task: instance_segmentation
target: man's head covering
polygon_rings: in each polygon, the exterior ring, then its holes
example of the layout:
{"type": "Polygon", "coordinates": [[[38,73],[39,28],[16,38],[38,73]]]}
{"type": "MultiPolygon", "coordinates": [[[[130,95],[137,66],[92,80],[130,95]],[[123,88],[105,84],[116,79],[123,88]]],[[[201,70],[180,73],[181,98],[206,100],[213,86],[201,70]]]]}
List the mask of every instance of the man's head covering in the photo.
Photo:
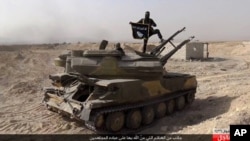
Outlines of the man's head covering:
{"type": "Polygon", "coordinates": [[[147,11],[145,13],[145,18],[149,18],[150,17],[150,13],[151,12],[147,11]]]}

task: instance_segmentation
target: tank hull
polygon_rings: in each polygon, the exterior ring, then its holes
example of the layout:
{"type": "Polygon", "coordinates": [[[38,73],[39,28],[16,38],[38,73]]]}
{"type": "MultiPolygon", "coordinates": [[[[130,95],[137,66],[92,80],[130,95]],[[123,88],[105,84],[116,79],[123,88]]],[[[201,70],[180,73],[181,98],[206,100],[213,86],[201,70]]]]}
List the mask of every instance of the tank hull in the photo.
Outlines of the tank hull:
{"type": "MultiPolygon", "coordinates": [[[[149,124],[140,123],[140,126],[136,128],[132,128],[126,124],[130,123],[129,119],[125,119],[129,117],[131,111],[137,110],[136,113],[140,113],[141,121],[142,122],[145,107],[153,107],[154,115],[161,114],[165,115],[179,109],[179,110],[183,109],[185,105],[193,103],[195,92],[196,92],[197,82],[195,76],[184,74],[169,73],[159,79],[153,80],[129,79],[124,79],[96,80],[93,86],[76,80],[68,87],[67,85],[64,91],[54,88],[45,89],[44,102],[48,109],[56,112],[85,122],[86,126],[95,131],[103,131],[120,133],[126,130],[127,131],[136,132],[137,130],[147,126],[149,124]],[[124,124],[121,129],[112,129],[113,125],[109,125],[107,120],[112,117],[112,113],[122,114],[124,124]],[[162,105],[163,111],[161,110],[158,114],[156,108],[158,104],[162,105]],[[180,98],[184,99],[184,106],[179,105],[183,105],[183,101],[177,102],[180,98]],[[170,101],[174,101],[174,105],[167,105],[170,101]],[[175,108],[171,112],[171,106],[175,108]],[[101,115],[102,120],[98,119],[101,115]],[[170,111],[166,108],[170,107],[170,111]]],[[[157,119],[157,116],[152,119],[157,119]]]]}

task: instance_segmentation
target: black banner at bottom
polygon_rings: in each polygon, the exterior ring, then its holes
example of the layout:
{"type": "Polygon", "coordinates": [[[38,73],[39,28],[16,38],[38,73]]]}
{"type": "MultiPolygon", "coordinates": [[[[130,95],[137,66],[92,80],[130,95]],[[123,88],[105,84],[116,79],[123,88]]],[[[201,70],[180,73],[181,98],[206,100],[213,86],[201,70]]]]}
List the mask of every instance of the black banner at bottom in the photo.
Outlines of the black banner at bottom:
{"type": "Polygon", "coordinates": [[[86,135],[82,134],[72,135],[64,135],[66,134],[60,135],[62,134],[50,135],[45,134],[39,135],[30,134],[28,135],[14,135],[10,134],[12,135],[0,135],[0,141],[212,141],[212,135],[209,134],[203,135],[198,134],[194,135],[184,135],[172,134],[168,135],[162,134],[151,134],[153,135],[148,134],[144,134],[126,135],[121,134],[119,135],[114,134],[102,135],[86,135]]]}

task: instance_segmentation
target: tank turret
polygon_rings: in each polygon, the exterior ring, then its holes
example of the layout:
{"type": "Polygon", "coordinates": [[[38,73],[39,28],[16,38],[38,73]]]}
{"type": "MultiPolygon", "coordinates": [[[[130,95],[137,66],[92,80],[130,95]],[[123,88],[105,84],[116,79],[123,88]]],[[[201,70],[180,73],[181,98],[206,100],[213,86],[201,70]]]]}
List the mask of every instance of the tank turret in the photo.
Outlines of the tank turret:
{"type": "MultiPolygon", "coordinates": [[[[149,79],[162,77],[164,71],[163,67],[169,58],[182,47],[194,38],[192,37],[189,39],[185,40],[178,45],[173,48],[169,53],[164,55],[160,57],[158,54],[164,50],[164,46],[168,43],[172,43],[171,41],[176,34],[176,33],[158,46],[148,54],[142,53],[135,50],[131,48],[132,52],[124,52],[119,43],[116,44],[116,50],[104,50],[106,47],[101,44],[101,48],[98,50],[70,50],[72,51],[61,55],[55,60],[55,64],[62,67],[65,67],[67,73],[78,73],[90,77],[101,78],[105,79],[106,78],[132,78],[145,79],[149,78],[149,79]]],[[[177,32],[179,33],[186,28],[184,28],[177,32]]],[[[105,41],[105,45],[107,45],[107,41],[105,41]]]]}

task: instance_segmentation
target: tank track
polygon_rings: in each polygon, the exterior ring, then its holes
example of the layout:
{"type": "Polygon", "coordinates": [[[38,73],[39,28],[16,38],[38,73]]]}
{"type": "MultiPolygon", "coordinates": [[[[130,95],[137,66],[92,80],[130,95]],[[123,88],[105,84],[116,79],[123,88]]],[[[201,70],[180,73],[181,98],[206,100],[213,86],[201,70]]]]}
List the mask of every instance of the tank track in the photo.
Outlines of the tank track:
{"type": "MultiPolygon", "coordinates": [[[[114,107],[110,107],[104,108],[95,109],[91,112],[90,119],[89,121],[85,121],[85,126],[91,130],[97,133],[104,134],[110,133],[106,128],[107,127],[104,127],[100,129],[95,127],[95,122],[98,116],[101,115],[106,115],[110,113],[117,112],[122,112],[126,113],[126,111],[135,109],[140,108],[142,108],[146,106],[152,106],[155,104],[156,104],[177,98],[181,96],[185,96],[189,94],[195,94],[196,90],[194,89],[195,90],[191,90],[182,92],[174,93],[167,97],[163,98],[159,98],[152,100],[151,100],[148,102],[143,102],[136,104],[130,104],[122,105],[114,107]]],[[[112,133],[121,134],[127,134],[136,133],[141,131],[147,128],[152,126],[157,123],[157,119],[155,117],[153,121],[153,122],[148,125],[142,125],[137,129],[131,129],[127,128],[124,126],[120,131],[116,132],[111,132],[112,133]]],[[[189,103],[185,102],[185,106],[192,103],[189,103]]],[[[165,114],[164,118],[166,116],[165,114]]],[[[186,97],[185,100],[186,102],[186,97]]]]}

